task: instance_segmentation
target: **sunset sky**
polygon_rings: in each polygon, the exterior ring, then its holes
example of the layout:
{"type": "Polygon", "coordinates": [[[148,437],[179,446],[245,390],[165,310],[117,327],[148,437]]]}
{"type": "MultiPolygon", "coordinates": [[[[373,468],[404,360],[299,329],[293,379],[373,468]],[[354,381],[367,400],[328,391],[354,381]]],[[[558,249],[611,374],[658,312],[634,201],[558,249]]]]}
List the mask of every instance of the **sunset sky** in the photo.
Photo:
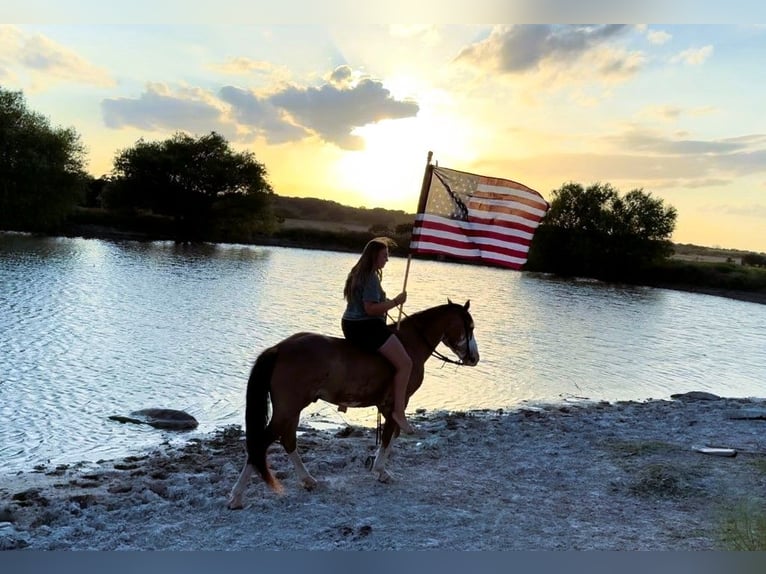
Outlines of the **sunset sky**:
{"type": "MultiPolygon", "coordinates": [[[[428,150],[441,166],[520,181],[548,198],[564,183],[610,183],[623,193],[639,187],[678,209],[675,242],[766,252],[766,24],[760,12],[740,14],[740,22],[712,24],[514,24],[508,13],[496,15],[497,24],[475,23],[468,17],[428,24],[354,23],[327,15],[302,18],[296,8],[319,3],[284,3],[297,11],[276,17],[206,17],[197,3],[154,3],[137,0],[128,11],[104,13],[102,3],[81,2],[77,13],[63,13],[58,2],[28,2],[0,25],[0,87],[23,91],[29,108],[48,117],[53,125],[76,128],[88,150],[88,170],[96,177],[110,172],[115,154],[140,140],[162,140],[181,130],[196,136],[219,131],[236,149],[249,150],[266,166],[273,189],[280,195],[331,199],[347,205],[415,210],[428,150]],[[173,4],[181,15],[169,16],[173,4]]],[[[647,17],[645,21],[685,21],[675,12],[667,18],[647,17]]],[[[552,12],[548,21],[557,22],[570,15],[552,12]]],[[[624,20],[642,20],[627,13],[624,20]]]]}

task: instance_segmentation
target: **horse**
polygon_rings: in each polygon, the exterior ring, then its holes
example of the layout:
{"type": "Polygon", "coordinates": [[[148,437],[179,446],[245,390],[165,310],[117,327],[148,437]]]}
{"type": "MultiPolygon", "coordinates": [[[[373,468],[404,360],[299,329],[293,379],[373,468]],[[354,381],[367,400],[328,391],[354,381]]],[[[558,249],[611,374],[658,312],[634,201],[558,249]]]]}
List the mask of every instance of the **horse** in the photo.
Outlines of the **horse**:
{"type": "MultiPolygon", "coordinates": [[[[245,418],[246,430],[246,462],[231,492],[228,504],[229,509],[243,509],[243,496],[252,475],[256,469],[269,487],[278,494],[283,491],[282,485],[272,473],[267,462],[267,448],[279,439],[303,486],[310,490],[318,484],[303,463],[297,449],[296,433],[301,411],[311,403],[321,399],[340,408],[376,406],[385,419],[379,445],[371,470],[382,483],[390,482],[393,478],[385,468],[391,449],[392,438],[399,435],[399,427],[390,416],[393,410],[393,366],[378,353],[363,350],[346,339],[307,332],[299,332],[264,350],[257,358],[251,370],[247,385],[245,418]]],[[[474,366],[479,362],[478,346],[474,334],[474,321],[469,311],[470,299],[462,306],[447,299],[449,303],[419,311],[404,318],[399,325],[388,325],[397,334],[412,360],[412,369],[406,395],[408,400],[423,383],[424,365],[441,341],[459,358],[458,364],[474,366]]]]}

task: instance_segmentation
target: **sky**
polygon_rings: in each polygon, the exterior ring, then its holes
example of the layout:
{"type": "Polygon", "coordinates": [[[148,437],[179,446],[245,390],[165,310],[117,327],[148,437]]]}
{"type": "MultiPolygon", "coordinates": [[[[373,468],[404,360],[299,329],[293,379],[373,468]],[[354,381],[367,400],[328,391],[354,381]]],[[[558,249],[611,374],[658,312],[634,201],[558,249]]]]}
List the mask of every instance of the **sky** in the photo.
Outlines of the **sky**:
{"type": "Polygon", "coordinates": [[[766,14],[756,3],[729,1],[726,12],[678,0],[672,12],[644,1],[645,12],[613,11],[614,2],[561,3],[583,9],[571,14],[548,0],[534,2],[422,2],[412,11],[356,11],[353,2],[287,2],[276,8],[262,2],[134,1],[128,8],[101,2],[50,2],[29,0],[20,7],[0,11],[0,87],[24,93],[28,108],[47,116],[54,126],[75,128],[86,147],[89,173],[97,177],[110,173],[115,155],[139,141],[161,141],[180,131],[196,136],[218,131],[238,150],[249,150],[267,169],[269,181],[278,195],[329,199],[356,207],[399,209],[414,213],[429,150],[440,166],[518,181],[540,192],[547,200],[565,183],[609,183],[623,194],[640,188],[679,212],[673,242],[766,252],[766,64],[766,14]]]}

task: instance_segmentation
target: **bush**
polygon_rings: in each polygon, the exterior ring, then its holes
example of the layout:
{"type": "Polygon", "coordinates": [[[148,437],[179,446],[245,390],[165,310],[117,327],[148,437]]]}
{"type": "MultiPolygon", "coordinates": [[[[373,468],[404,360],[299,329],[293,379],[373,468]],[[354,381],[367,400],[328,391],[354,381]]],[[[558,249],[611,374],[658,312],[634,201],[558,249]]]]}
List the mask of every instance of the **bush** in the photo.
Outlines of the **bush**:
{"type": "Polygon", "coordinates": [[[725,549],[736,551],[766,551],[766,513],[763,504],[751,501],[738,503],[732,508],[724,512],[720,530],[720,540],[725,549]]]}

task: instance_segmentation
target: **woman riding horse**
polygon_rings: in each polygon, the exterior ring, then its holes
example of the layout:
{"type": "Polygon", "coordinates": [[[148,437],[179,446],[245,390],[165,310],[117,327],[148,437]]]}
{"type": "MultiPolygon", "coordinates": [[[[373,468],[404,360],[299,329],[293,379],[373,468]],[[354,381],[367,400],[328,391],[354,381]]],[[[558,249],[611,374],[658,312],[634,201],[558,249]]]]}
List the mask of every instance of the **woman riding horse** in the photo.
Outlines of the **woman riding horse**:
{"type": "MultiPolygon", "coordinates": [[[[268,467],[266,456],[268,447],[276,440],[280,440],[304,487],[311,488],[317,484],[304,465],[297,450],[296,434],[301,411],[310,404],[320,399],[332,404],[353,407],[376,406],[385,418],[381,441],[372,469],[380,481],[387,482],[392,478],[385,468],[394,434],[399,427],[392,417],[394,403],[391,381],[394,373],[391,364],[379,354],[364,350],[345,339],[304,332],[295,334],[262,352],[252,368],[247,387],[245,416],[247,456],[244,467],[231,493],[228,505],[231,509],[243,508],[243,495],[251,476],[256,469],[267,484],[276,491],[281,491],[281,486],[268,467]],[[269,419],[269,401],[273,411],[269,419]]],[[[462,305],[449,303],[412,314],[401,322],[398,336],[413,362],[404,402],[422,385],[425,363],[442,341],[460,360],[460,364],[474,366],[479,362],[478,346],[474,337],[474,323],[469,311],[470,301],[462,305]]]]}
{"type": "Polygon", "coordinates": [[[387,328],[385,320],[387,312],[406,301],[406,292],[399,293],[393,300],[387,299],[381,285],[382,271],[389,258],[389,244],[394,243],[390,238],[380,237],[372,240],[367,243],[358,261],[349,272],[344,287],[343,294],[347,301],[347,306],[342,318],[341,326],[345,337],[362,348],[380,353],[391,363],[394,369],[393,383],[394,399],[394,408],[391,416],[404,434],[413,434],[414,430],[406,419],[405,412],[405,396],[413,362],[396,334],[387,328]]]}

